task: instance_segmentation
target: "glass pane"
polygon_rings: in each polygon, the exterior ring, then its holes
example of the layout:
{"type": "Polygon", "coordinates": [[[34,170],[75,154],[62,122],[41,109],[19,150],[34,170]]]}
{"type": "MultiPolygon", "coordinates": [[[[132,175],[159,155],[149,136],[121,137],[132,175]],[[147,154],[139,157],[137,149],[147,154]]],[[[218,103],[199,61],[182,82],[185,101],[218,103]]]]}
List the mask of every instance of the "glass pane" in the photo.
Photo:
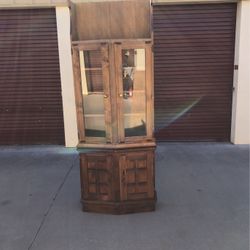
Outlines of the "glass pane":
{"type": "Polygon", "coordinates": [[[125,137],[138,136],[142,136],[146,135],[146,100],[145,85],[146,81],[145,70],[145,49],[122,49],[123,83],[123,107],[124,121],[125,137]]]}
{"type": "Polygon", "coordinates": [[[91,50],[89,51],[80,51],[81,82],[82,92],[83,97],[85,132],[86,137],[105,137],[106,135],[105,125],[104,108],[104,99],[102,71],[102,58],[100,50],[91,50]]]}

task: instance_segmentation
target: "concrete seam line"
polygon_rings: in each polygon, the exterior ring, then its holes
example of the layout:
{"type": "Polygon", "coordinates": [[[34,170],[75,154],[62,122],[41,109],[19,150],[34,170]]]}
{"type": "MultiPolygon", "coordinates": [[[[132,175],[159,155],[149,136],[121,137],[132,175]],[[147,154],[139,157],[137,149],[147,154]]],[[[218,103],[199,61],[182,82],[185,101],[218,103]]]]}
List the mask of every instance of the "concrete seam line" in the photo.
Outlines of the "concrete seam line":
{"type": "Polygon", "coordinates": [[[34,237],[29,245],[28,250],[32,250],[30,249],[33,247],[34,243],[38,236],[46,220],[48,215],[53,207],[54,203],[55,203],[56,199],[58,196],[68,177],[72,170],[75,164],[77,159],[78,159],[78,156],[73,159],[73,162],[63,179],[61,184],[59,186],[49,206],[47,210],[44,214],[43,218],[40,224],[34,237]]]}

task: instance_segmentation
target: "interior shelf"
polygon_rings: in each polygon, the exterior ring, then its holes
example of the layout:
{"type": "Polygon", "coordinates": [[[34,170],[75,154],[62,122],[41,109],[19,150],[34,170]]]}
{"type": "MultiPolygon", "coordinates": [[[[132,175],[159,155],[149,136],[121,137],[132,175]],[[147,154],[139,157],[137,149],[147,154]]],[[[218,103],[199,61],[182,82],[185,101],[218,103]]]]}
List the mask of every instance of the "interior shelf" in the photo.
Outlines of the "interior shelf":
{"type": "Polygon", "coordinates": [[[100,67],[96,68],[84,68],[84,70],[89,71],[93,71],[100,70],[101,72],[102,68],[100,67]]]}
{"type": "Polygon", "coordinates": [[[104,117],[104,114],[86,114],[83,116],[91,118],[91,117],[95,118],[93,117],[104,117]]]}
{"type": "Polygon", "coordinates": [[[140,113],[136,112],[138,113],[125,113],[124,116],[144,116],[145,114],[145,112],[138,112],[140,113]]]}

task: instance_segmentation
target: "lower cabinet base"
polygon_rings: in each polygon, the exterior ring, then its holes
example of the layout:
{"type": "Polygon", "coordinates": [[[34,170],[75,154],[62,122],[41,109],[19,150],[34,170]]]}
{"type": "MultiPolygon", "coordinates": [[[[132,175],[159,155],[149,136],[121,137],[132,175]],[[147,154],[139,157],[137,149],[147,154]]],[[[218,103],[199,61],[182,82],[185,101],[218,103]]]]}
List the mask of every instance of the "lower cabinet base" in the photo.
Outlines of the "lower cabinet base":
{"type": "Polygon", "coordinates": [[[92,201],[82,200],[82,210],[85,212],[91,212],[100,213],[113,214],[117,215],[124,214],[132,213],[147,212],[154,211],[155,209],[156,202],[156,198],[154,199],[149,199],[133,201],[115,202],[92,201]]]}
{"type": "Polygon", "coordinates": [[[91,212],[115,214],[121,214],[141,212],[154,211],[155,209],[156,198],[155,185],[154,155],[155,147],[144,147],[133,149],[129,148],[118,150],[79,150],[80,162],[81,190],[81,198],[83,209],[83,211],[91,212]]]}

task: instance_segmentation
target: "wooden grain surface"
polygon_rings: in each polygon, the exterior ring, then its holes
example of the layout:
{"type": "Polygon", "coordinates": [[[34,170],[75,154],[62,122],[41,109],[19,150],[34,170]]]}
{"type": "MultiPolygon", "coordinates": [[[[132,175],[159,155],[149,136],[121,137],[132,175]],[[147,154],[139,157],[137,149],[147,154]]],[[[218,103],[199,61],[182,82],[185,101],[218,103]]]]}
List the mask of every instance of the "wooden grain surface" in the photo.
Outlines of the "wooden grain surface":
{"type": "Polygon", "coordinates": [[[79,51],[75,49],[72,49],[73,54],[72,55],[73,64],[74,74],[74,82],[75,96],[76,108],[77,116],[78,136],[79,142],[81,142],[85,141],[85,128],[84,121],[83,116],[84,118],[83,101],[82,96],[81,79],[79,55],[79,51]]]}
{"type": "Polygon", "coordinates": [[[72,6],[72,40],[85,40],[108,39],[118,39],[141,38],[151,38],[150,19],[150,0],[130,0],[128,1],[97,2],[77,3],[72,6]]]}
{"type": "MultiPolygon", "coordinates": [[[[151,43],[136,40],[132,42],[124,40],[122,43],[93,43],[89,42],[83,43],[74,43],[73,47],[73,63],[75,83],[75,89],[78,123],[79,147],[85,146],[89,147],[108,147],[112,148],[115,144],[125,142],[129,145],[139,144],[143,147],[143,143],[153,142],[153,126],[152,122],[153,114],[153,101],[152,68],[152,60],[151,43]],[[146,92],[145,97],[146,123],[147,133],[143,136],[135,136],[125,137],[124,118],[124,105],[123,92],[122,69],[122,49],[145,49],[146,59],[146,92]],[[81,87],[81,80],[79,60],[79,50],[101,50],[101,59],[104,91],[105,117],[106,136],[98,138],[96,137],[87,137],[84,133],[84,116],[83,99],[81,87]],[[105,144],[110,141],[112,144],[105,144]]],[[[138,106],[142,105],[139,99],[134,99],[133,105],[138,106]]]]}
{"type": "Polygon", "coordinates": [[[145,147],[147,148],[111,150],[93,151],[92,152],[80,153],[81,193],[84,211],[119,214],[126,213],[148,211],[154,210],[156,198],[155,185],[154,153],[156,149],[153,147],[145,147]]]}

